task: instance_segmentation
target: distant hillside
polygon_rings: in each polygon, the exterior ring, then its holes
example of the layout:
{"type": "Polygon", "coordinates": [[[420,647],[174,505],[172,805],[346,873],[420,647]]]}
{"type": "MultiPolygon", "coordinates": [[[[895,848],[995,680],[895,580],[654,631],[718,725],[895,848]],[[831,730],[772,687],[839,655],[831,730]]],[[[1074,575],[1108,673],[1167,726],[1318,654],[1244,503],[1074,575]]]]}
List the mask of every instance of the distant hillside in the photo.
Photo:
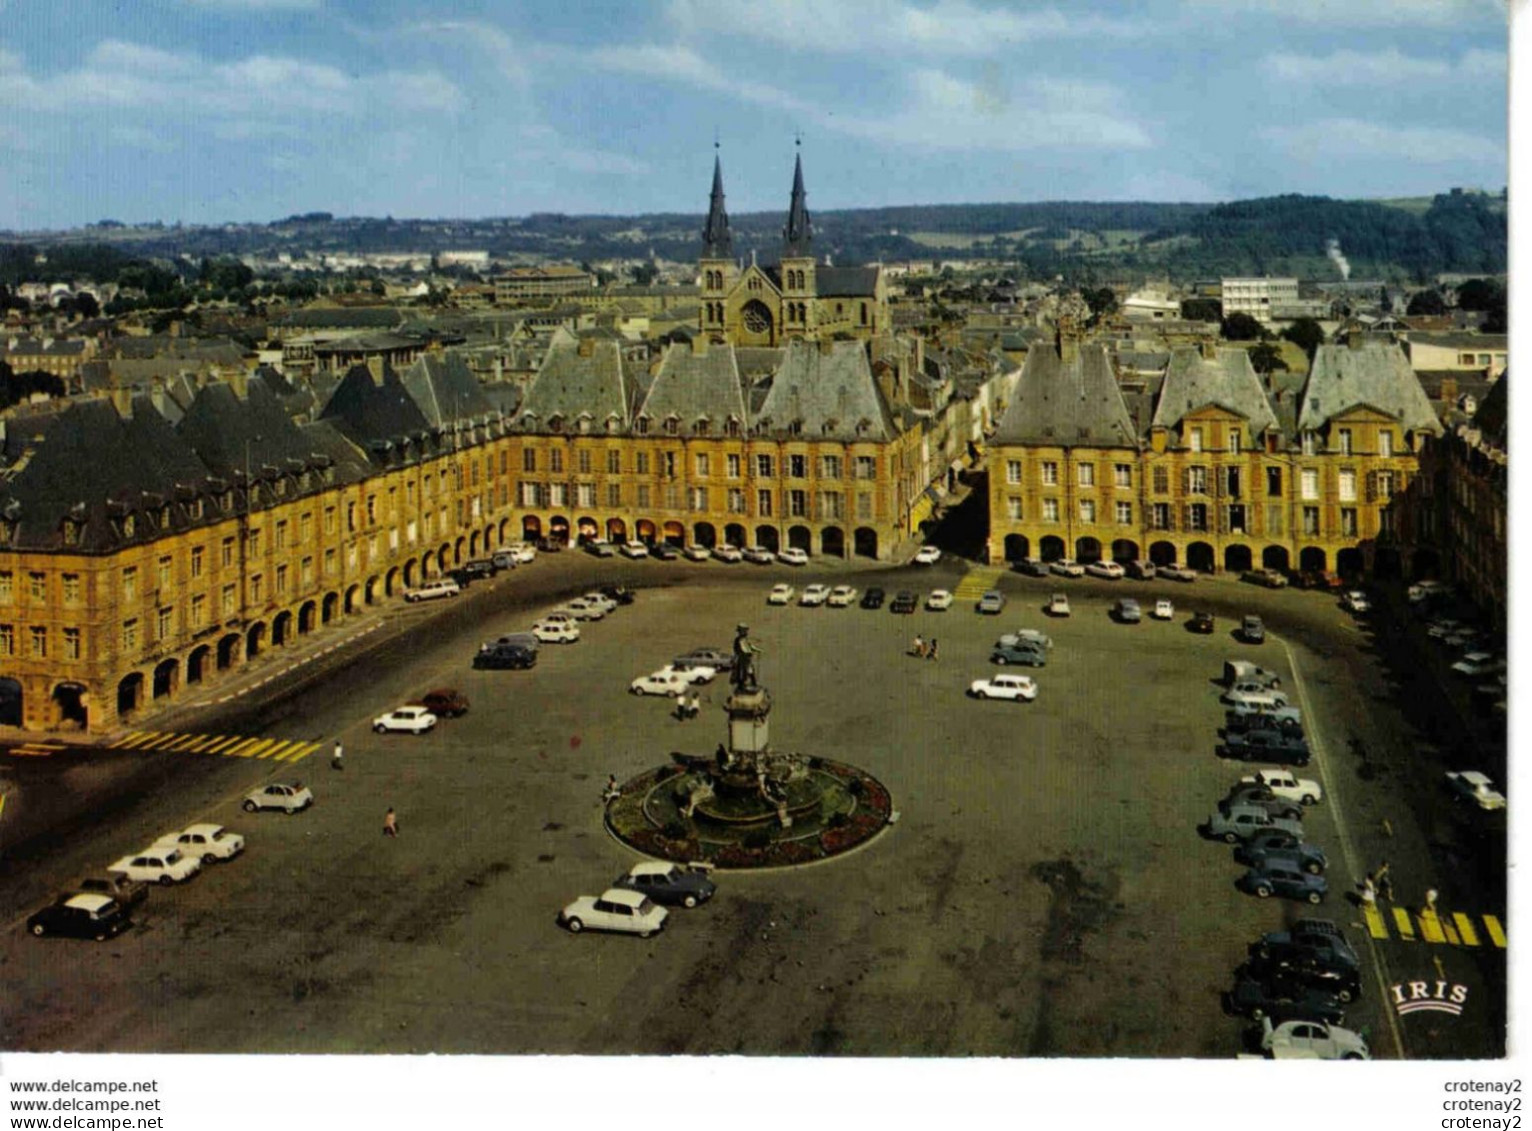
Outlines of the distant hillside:
{"type": "MultiPolygon", "coordinates": [[[[1456,191],[1431,197],[1365,202],[1290,195],[1214,205],[1200,204],[1058,202],[912,206],[815,212],[816,250],[842,264],[872,261],[998,259],[1011,263],[1022,277],[1080,280],[1153,274],[1183,279],[1266,273],[1322,278],[1335,273],[1324,249],[1336,240],[1355,277],[1425,281],[1438,272],[1499,273],[1506,271],[1507,223],[1504,197],[1456,191]]],[[[270,223],[196,227],[128,227],[109,221],[73,232],[0,242],[0,283],[38,275],[30,254],[37,248],[55,249],[45,271],[65,279],[83,257],[118,261],[141,257],[273,255],[279,252],[429,252],[474,248],[495,254],[580,262],[657,257],[684,262],[698,255],[703,215],[583,216],[543,213],[520,218],[469,220],[408,220],[334,217],[321,211],[270,223]]],[[[772,212],[731,216],[736,253],[770,262],[776,257],[783,215],[772,212]]]]}

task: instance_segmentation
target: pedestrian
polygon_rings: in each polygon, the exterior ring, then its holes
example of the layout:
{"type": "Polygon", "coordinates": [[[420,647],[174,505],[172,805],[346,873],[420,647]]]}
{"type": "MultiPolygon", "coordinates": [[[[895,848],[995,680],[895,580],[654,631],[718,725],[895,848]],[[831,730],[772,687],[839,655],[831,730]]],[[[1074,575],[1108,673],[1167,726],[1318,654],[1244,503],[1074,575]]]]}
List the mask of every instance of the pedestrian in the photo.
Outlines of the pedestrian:
{"type": "Polygon", "coordinates": [[[392,807],[389,807],[385,815],[383,826],[383,832],[386,837],[397,837],[398,833],[398,826],[395,811],[392,807]]]}
{"type": "Polygon", "coordinates": [[[933,637],[929,643],[927,650],[927,658],[933,661],[938,658],[938,644],[937,639],[933,637]]]}
{"type": "Polygon", "coordinates": [[[1425,895],[1425,904],[1421,914],[1428,913],[1434,917],[1436,914],[1436,905],[1438,897],[1437,889],[1428,889],[1425,895]]]}
{"type": "Polygon", "coordinates": [[[1384,860],[1374,874],[1379,896],[1392,901],[1393,897],[1392,884],[1388,877],[1390,865],[1388,860],[1384,860]]]}
{"type": "Polygon", "coordinates": [[[1360,897],[1362,902],[1367,905],[1375,905],[1377,896],[1375,881],[1373,875],[1369,874],[1365,878],[1361,888],[1361,893],[1360,897]]]}
{"type": "Polygon", "coordinates": [[[603,794],[603,802],[610,802],[620,797],[621,792],[615,775],[610,773],[603,794]]]}
{"type": "Polygon", "coordinates": [[[922,636],[918,633],[914,639],[912,650],[912,654],[918,658],[923,658],[925,655],[925,644],[922,636]]]}
{"type": "Polygon", "coordinates": [[[332,770],[343,770],[343,747],[341,742],[338,738],[335,742],[332,753],[331,766],[332,770]]]}
{"type": "Polygon", "coordinates": [[[700,717],[701,703],[700,693],[694,693],[691,701],[690,714],[690,718],[695,719],[700,717]]]}

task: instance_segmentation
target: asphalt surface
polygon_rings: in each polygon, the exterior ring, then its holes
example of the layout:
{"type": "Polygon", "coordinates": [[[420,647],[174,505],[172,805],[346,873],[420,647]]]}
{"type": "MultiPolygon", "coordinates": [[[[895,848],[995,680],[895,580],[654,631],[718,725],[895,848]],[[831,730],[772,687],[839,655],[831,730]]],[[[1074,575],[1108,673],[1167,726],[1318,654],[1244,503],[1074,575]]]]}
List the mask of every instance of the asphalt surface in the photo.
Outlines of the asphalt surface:
{"type": "Polygon", "coordinates": [[[0,1010],[0,1048],[28,1051],[638,1053],[1231,1057],[1244,1026],[1219,1008],[1248,942],[1314,909],[1240,895],[1230,850],[1195,829],[1245,767],[1213,756],[1222,712],[1213,682],[1225,658],[1254,658],[1304,697],[1327,798],[1305,818],[1309,836],[1329,852],[1332,893],[1317,913],[1341,922],[1364,956],[1365,995],[1348,1020],[1368,1029],[1376,1056],[1500,1056],[1504,1041],[1505,951],[1370,938],[1347,895],[1364,872],[1387,858],[1401,907],[1435,887],[1442,908],[1505,917],[1503,819],[1450,805],[1440,785],[1445,768],[1503,769],[1504,754],[1441,688],[1440,664],[1403,611],[1357,625],[1328,594],[1262,591],[1235,584],[1003,578],[1011,602],[1000,617],[977,617],[963,601],[944,614],[765,606],[773,581],[956,587],[962,562],[921,570],[816,563],[807,568],[608,562],[565,553],[477,587],[445,608],[393,609],[355,649],[320,658],[240,699],[155,718],[154,730],[345,741],[346,770],[329,770],[325,747],[297,765],[154,749],[74,751],[4,761],[0,881],[0,957],[10,989],[0,1010]],[[721,875],[719,896],[651,940],[561,932],[553,917],[576,894],[597,894],[634,859],[602,829],[600,787],[683,752],[708,753],[724,736],[721,687],[706,688],[702,719],[680,724],[662,701],[629,696],[627,682],[697,645],[726,645],[741,621],[762,644],[775,746],[854,762],[889,786],[901,820],[858,853],[804,869],[721,875]],[[79,876],[194,820],[217,820],[247,836],[245,856],[150,897],[134,929],[107,944],[29,938],[24,916],[79,876]],[[649,586],[573,646],[546,645],[533,672],[473,672],[468,664],[479,639],[527,627],[536,611],[600,578],[649,586]],[[1032,704],[972,701],[963,694],[1001,630],[1043,627],[1057,642],[1032,704]],[[435,685],[463,690],[474,709],[423,737],[372,735],[369,719],[435,685]],[[1469,988],[1463,1016],[1391,1013],[1387,986],[1439,975],[1469,988]],[[241,813],[237,799],[255,784],[298,776],[313,785],[318,804],[299,816],[241,813]],[[1176,620],[1118,626],[1105,611],[1117,595],[1175,599],[1176,620]],[[1262,611],[1274,638],[1257,647],[1229,635],[1243,611],[1262,611]],[[1051,590],[1069,592],[1075,615],[1051,622],[1038,611],[1051,590]],[[1219,616],[1214,637],[1193,636],[1182,622],[1199,608],[1219,616]],[[941,640],[936,662],[905,655],[915,632],[941,640]],[[381,836],[387,807],[399,811],[400,837],[381,836]]]}

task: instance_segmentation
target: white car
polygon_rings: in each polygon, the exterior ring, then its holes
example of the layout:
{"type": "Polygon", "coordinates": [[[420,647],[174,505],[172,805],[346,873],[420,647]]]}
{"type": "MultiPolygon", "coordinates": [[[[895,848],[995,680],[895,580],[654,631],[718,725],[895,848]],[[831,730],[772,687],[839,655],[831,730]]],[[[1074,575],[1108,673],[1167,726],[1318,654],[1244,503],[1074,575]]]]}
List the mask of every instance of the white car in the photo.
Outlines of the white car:
{"type": "Polygon", "coordinates": [[[1050,616],[1067,617],[1071,615],[1071,608],[1067,595],[1060,593],[1051,594],[1049,601],[1044,611],[1050,616]]]}
{"type": "Polygon", "coordinates": [[[1342,607],[1355,614],[1364,613],[1370,610],[1370,600],[1365,592],[1358,590],[1352,590],[1344,594],[1342,598],[1342,607]]]}
{"type": "Polygon", "coordinates": [[[771,605],[788,605],[795,595],[796,591],[792,585],[785,583],[780,583],[773,586],[767,598],[767,603],[771,605]]]}
{"type": "Polygon", "coordinates": [[[686,674],[668,666],[666,668],[633,680],[630,686],[630,693],[637,695],[650,695],[675,697],[690,689],[692,682],[686,674]]]}
{"type": "Polygon", "coordinates": [[[536,557],[536,548],[531,542],[523,541],[505,549],[520,565],[532,562],[536,557]]]}
{"type": "Polygon", "coordinates": [[[562,909],[559,915],[559,923],[574,934],[589,929],[637,934],[642,939],[662,930],[668,913],[642,893],[618,888],[610,888],[599,897],[581,896],[562,909]]]}
{"type": "Polygon", "coordinates": [[[806,565],[809,560],[809,554],[800,548],[789,547],[778,552],[777,560],[782,563],[797,566],[806,565]]]}
{"type": "Polygon", "coordinates": [[[925,606],[930,611],[944,611],[950,609],[955,597],[952,592],[944,589],[937,589],[932,591],[926,599],[925,606]]]}
{"type": "Polygon", "coordinates": [[[300,783],[273,783],[253,790],[246,794],[242,802],[242,808],[249,813],[265,809],[279,809],[291,815],[310,807],[314,802],[312,791],[300,783]]]}
{"type": "Polygon", "coordinates": [[[531,632],[539,643],[573,643],[579,641],[581,634],[580,629],[573,619],[554,620],[546,618],[537,622],[532,626],[531,632]]]}
{"type": "Polygon", "coordinates": [[[1049,649],[1054,648],[1054,642],[1052,638],[1039,630],[1027,628],[1021,628],[1012,633],[1001,635],[996,647],[1025,647],[1029,645],[1049,649]]]}
{"type": "Polygon", "coordinates": [[[1370,1053],[1365,1040],[1361,1035],[1351,1030],[1317,1021],[1288,1020],[1274,1026],[1269,1016],[1262,1020],[1261,1050],[1274,1059],[1369,1060],[1370,1053]]]}
{"type": "Polygon", "coordinates": [[[138,854],[126,856],[108,867],[107,872],[123,876],[130,880],[166,885],[187,880],[196,875],[202,868],[202,857],[183,854],[177,846],[157,844],[138,854]]]}
{"type": "Polygon", "coordinates": [[[776,560],[775,552],[757,545],[752,545],[741,551],[744,559],[756,564],[769,564],[776,560]]]}
{"type": "Polygon", "coordinates": [[[1007,699],[1019,701],[1031,701],[1037,697],[1037,685],[1030,676],[1011,674],[999,674],[990,677],[973,681],[968,690],[968,695],[981,700],[994,699],[1007,699]]]}
{"type": "Polygon", "coordinates": [[[1507,805],[1506,797],[1494,788],[1492,781],[1488,776],[1478,771],[1465,771],[1461,772],[1447,772],[1446,777],[1449,787],[1458,799],[1471,801],[1484,810],[1504,810],[1507,805]]]}
{"type": "Polygon", "coordinates": [[[607,611],[600,605],[592,602],[583,596],[567,603],[561,611],[565,612],[580,621],[592,621],[604,619],[607,611]]]}
{"type": "Polygon", "coordinates": [[[393,732],[423,734],[434,728],[438,721],[436,716],[423,706],[405,705],[374,719],[371,726],[375,733],[381,734],[393,732]]]}
{"type": "Polygon", "coordinates": [[[1085,573],[1085,567],[1072,559],[1063,558],[1052,562],[1050,568],[1051,572],[1057,575],[1069,577],[1083,577],[1085,573]]]}
{"type": "Polygon", "coordinates": [[[461,591],[457,582],[449,578],[442,578],[427,582],[420,587],[404,590],[403,597],[406,602],[412,603],[441,598],[456,597],[461,591]]]}
{"type": "Polygon", "coordinates": [[[1126,575],[1123,567],[1114,561],[1096,561],[1085,567],[1087,573],[1093,576],[1114,580],[1120,580],[1126,575]]]}
{"type": "Polygon", "coordinates": [[[831,607],[849,607],[855,602],[859,592],[854,586],[840,585],[832,589],[825,603],[831,607]]]}
{"type": "Polygon", "coordinates": [[[1156,600],[1150,615],[1155,619],[1166,620],[1172,620],[1176,614],[1172,600],[1162,598],[1156,600]]]}
{"type": "Polygon", "coordinates": [[[713,548],[711,555],[714,559],[731,564],[735,564],[743,561],[743,554],[740,549],[727,543],[721,543],[713,548]]]}
{"type": "Polygon", "coordinates": [[[708,547],[695,543],[684,546],[681,551],[682,555],[689,560],[696,562],[708,561],[712,556],[712,550],[708,547]]]}
{"type": "Polygon", "coordinates": [[[1295,777],[1289,770],[1279,767],[1263,767],[1240,779],[1241,784],[1256,784],[1265,786],[1277,797],[1307,805],[1317,804],[1323,798],[1323,791],[1319,783],[1313,780],[1295,777]]]}
{"type": "Polygon", "coordinates": [[[939,547],[932,545],[923,545],[917,552],[913,559],[913,564],[929,565],[939,563],[941,556],[939,547]]]}
{"type": "Polygon", "coordinates": [[[203,823],[191,826],[180,832],[173,832],[159,838],[154,847],[159,848],[163,847],[177,849],[186,855],[200,857],[203,864],[210,865],[216,862],[231,860],[245,848],[245,840],[241,835],[227,831],[221,825],[203,823]]]}
{"type": "Polygon", "coordinates": [[[1167,565],[1161,565],[1156,567],[1157,576],[1183,582],[1195,582],[1198,575],[1196,571],[1188,567],[1172,563],[1167,565]]]}
{"type": "Polygon", "coordinates": [[[1469,652],[1459,661],[1451,665],[1451,670],[1461,675],[1473,677],[1496,674],[1506,670],[1506,661],[1490,653],[1484,652],[1469,652]]]}
{"type": "Polygon", "coordinates": [[[590,591],[583,594],[580,599],[592,606],[600,609],[606,614],[612,613],[619,607],[618,602],[600,591],[590,591]]]}
{"type": "Polygon", "coordinates": [[[619,551],[622,555],[631,559],[640,559],[649,557],[649,551],[646,544],[638,540],[630,540],[619,546],[619,551]]]}
{"type": "Polygon", "coordinates": [[[718,673],[718,669],[712,666],[701,664],[690,664],[679,666],[669,664],[657,671],[654,675],[663,675],[669,673],[674,673],[678,675],[689,685],[699,685],[708,683],[715,679],[718,673]]]}
{"type": "Polygon", "coordinates": [[[828,599],[831,591],[829,586],[821,584],[812,584],[805,587],[799,599],[800,606],[817,606],[824,605],[828,599]]]}

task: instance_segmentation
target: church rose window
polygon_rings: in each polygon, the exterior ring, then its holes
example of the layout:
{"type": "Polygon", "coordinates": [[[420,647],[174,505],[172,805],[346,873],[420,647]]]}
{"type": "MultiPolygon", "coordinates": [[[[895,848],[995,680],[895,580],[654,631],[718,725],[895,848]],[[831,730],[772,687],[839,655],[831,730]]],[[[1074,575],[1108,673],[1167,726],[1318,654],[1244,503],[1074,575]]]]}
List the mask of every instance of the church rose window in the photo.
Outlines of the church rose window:
{"type": "Polygon", "coordinates": [[[746,329],[752,333],[766,333],[770,328],[770,315],[760,303],[750,303],[742,310],[742,318],[746,329]]]}

